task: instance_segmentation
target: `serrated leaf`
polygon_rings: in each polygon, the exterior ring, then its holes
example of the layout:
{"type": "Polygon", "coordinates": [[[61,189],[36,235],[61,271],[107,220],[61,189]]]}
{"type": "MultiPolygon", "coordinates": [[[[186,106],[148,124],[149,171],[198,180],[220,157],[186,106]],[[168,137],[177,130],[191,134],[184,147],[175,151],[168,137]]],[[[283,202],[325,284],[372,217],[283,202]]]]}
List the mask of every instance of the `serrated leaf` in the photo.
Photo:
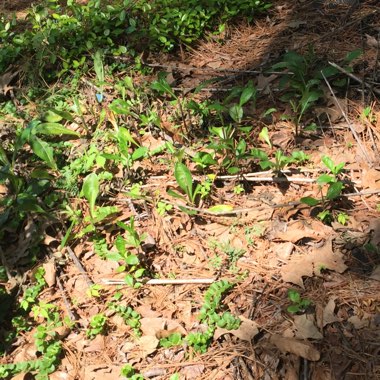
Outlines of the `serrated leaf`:
{"type": "Polygon", "coordinates": [[[41,159],[51,168],[57,171],[57,167],[56,163],[54,159],[53,148],[46,142],[42,140],[35,136],[34,135],[31,139],[30,137],[30,142],[33,152],[41,159]]]}
{"type": "Polygon", "coordinates": [[[313,207],[319,204],[320,202],[319,200],[312,197],[304,197],[300,199],[301,202],[309,206],[313,207]]]}
{"type": "Polygon", "coordinates": [[[95,212],[95,204],[97,197],[99,193],[100,186],[98,177],[96,173],[90,173],[85,179],[83,183],[82,191],[84,196],[87,200],[89,202],[90,210],[91,215],[94,216],[95,212]]]}
{"type": "Polygon", "coordinates": [[[36,134],[37,133],[47,135],[70,135],[78,137],[80,137],[80,134],[65,127],[58,123],[50,122],[45,122],[47,123],[42,123],[35,127],[36,134]]]}
{"type": "Polygon", "coordinates": [[[335,199],[340,196],[343,188],[343,183],[339,181],[338,182],[332,183],[330,185],[327,192],[326,197],[327,199],[331,200],[335,199]]]}

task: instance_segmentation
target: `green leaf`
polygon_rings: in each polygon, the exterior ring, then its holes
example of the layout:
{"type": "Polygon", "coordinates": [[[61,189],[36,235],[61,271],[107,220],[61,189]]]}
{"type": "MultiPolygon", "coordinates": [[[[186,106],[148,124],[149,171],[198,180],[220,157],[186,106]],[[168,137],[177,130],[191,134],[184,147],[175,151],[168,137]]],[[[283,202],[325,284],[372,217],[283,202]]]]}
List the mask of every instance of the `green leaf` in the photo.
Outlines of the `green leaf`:
{"type": "Polygon", "coordinates": [[[363,52],[361,49],[357,49],[348,53],[347,54],[345,58],[345,61],[348,63],[352,62],[353,60],[357,58],[364,53],[363,52]]]}
{"type": "Polygon", "coordinates": [[[131,266],[137,265],[139,264],[139,260],[137,256],[135,255],[129,255],[125,260],[126,264],[130,265],[131,266]]]}
{"type": "Polygon", "coordinates": [[[94,61],[94,68],[97,78],[98,81],[102,83],[104,82],[104,73],[103,58],[103,54],[101,50],[97,50],[95,54],[93,59],[94,61]]]}
{"type": "Polygon", "coordinates": [[[240,105],[236,104],[229,108],[229,114],[232,119],[236,122],[240,123],[243,117],[243,109],[240,105]]]}
{"type": "Polygon", "coordinates": [[[248,102],[254,95],[256,92],[256,90],[251,83],[249,86],[245,87],[240,97],[239,104],[241,106],[242,106],[248,102]]]}
{"type": "Polygon", "coordinates": [[[119,210],[117,206],[106,206],[102,207],[98,207],[96,210],[95,215],[93,215],[93,219],[92,222],[94,223],[98,223],[102,221],[111,215],[119,212],[119,210]]]}
{"type": "Polygon", "coordinates": [[[309,206],[313,207],[319,204],[320,202],[319,200],[312,197],[304,197],[300,199],[301,202],[309,206]]]}
{"type": "Polygon", "coordinates": [[[300,101],[301,107],[301,109],[300,114],[302,115],[310,105],[313,102],[317,100],[321,97],[321,93],[317,91],[310,91],[312,92],[307,91],[306,94],[303,95],[300,101]]]}
{"type": "Polygon", "coordinates": [[[130,103],[124,100],[120,99],[116,99],[109,105],[109,109],[115,113],[115,114],[122,115],[128,115],[130,110],[130,103]]]}
{"type": "Polygon", "coordinates": [[[259,135],[259,138],[265,142],[266,142],[269,147],[272,148],[272,144],[269,137],[268,129],[267,127],[263,127],[259,135]]]}
{"type": "Polygon", "coordinates": [[[299,303],[301,301],[301,297],[299,292],[294,290],[289,290],[288,292],[288,296],[291,302],[295,303],[299,303]]]}
{"type": "Polygon", "coordinates": [[[47,135],[70,135],[78,137],[80,137],[80,134],[65,127],[58,123],[50,122],[45,122],[47,123],[42,123],[35,127],[36,134],[37,133],[47,135]]]}
{"type": "Polygon", "coordinates": [[[96,199],[99,193],[100,186],[98,177],[96,173],[90,173],[85,179],[83,183],[82,191],[84,196],[87,200],[89,202],[90,210],[91,215],[94,216],[95,214],[95,205],[96,199]]]}
{"type": "Polygon", "coordinates": [[[31,139],[30,137],[30,142],[33,152],[41,159],[51,168],[55,170],[57,170],[57,166],[55,160],[54,161],[53,149],[48,143],[42,140],[35,136],[34,135],[31,139]]]}
{"type": "Polygon", "coordinates": [[[135,161],[144,157],[145,157],[148,152],[148,148],[146,147],[141,146],[135,150],[132,154],[132,160],[135,161]]]}
{"type": "Polygon", "coordinates": [[[297,305],[290,305],[287,309],[288,312],[294,314],[300,311],[300,307],[297,305]]]}
{"type": "Polygon", "coordinates": [[[327,174],[323,174],[319,176],[316,182],[317,182],[318,185],[321,185],[331,183],[335,180],[334,177],[331,176],[327,174]]]}
{"type": "Polygon", "coordinates": [[[184,201],[186,201],[186,198],[178,193],[171,189],[168,189],[167,192],[167,194],[175,198],[180,199],[184,201]]]}
{"type": "Polygon", "coordinates": [[[126,252],[126,245],[125,241],[123,237],[119,235],[115,240],[115,246],[118,251],[122,254],[125,254],[126,252]]]}
{"type": "Polygon", "coordinates": [[[208,211],[213,212],[217,214],[218,213],[231,212],[233,210],[233,206],[229,205],[216,205],[209,208],[208,211]]]}
{"type": "Polygon", "coordinates": [[[328,189],[326,196],[327,199],[331,200],[335,199],[340,196],[344,185],[343,184],[343,183],[339,181],[337,182],[331,183],[328,189]]]}
{"type": "Polygon", "coordinates": [[[332,172],[334,171],[334,167],[335,167],[334,163],[331,158],[327,156],[323,156],[322,159],[321,159],[325,166],[332,172]]]}
{"type": "Polygon", "coordinates": [[[190,171],[185,164],[178,162],[175,166],[174,175],[177,182],[181,189],[191,198],[193,184],[192,175],[190,171]]]}

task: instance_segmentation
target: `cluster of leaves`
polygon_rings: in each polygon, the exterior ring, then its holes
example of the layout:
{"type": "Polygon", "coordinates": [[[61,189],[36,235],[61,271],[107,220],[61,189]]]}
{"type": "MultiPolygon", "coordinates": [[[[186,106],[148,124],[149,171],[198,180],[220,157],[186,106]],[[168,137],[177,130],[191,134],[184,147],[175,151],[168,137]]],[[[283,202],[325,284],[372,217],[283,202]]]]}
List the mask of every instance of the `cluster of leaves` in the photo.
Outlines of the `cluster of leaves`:
{"type": "Polygon", "coordinates": [[[236,317],[227,311],[220,313],[222,299],[226,292],[232,289],[234,285],[226,280],[221,280],[212,284],[207,291],[204,298],[204,303],[200,311],[199,318],[201,322],[207,324],[208,328],[206,332],[199,332],[191,333],[187,336],[186,340],[189,345],[193,347],[195,351],[205,353],[212,340],[216,327],[224,328],[230,330],[239,328],[241,321],[236,317]]]}
{"type": "Polygon", "coordinates": [[[36,271],[34,277],[36,283],[26,288],[22,299],[12,319],[12,323],[14,330],[9,332],[5,340],[9,343],[20,333],[30,330],[33,323],[28,316],[33,316],[34,322],[38,320],[40,322],[36,329],[34,336],[34,341],[36,350],[40,356],[38,359],[14,363],[0,365],[0,378],[7,378],[22,372],[34,372],[37,380],[47,380],[49,374],[55,371],[60,361],[60,355],[62,350],[61,343],[58,339],[55,329],[62,325],[56,306],[38,301],[38,296],[46,285],[44,278],[44,269],[40,266],[36,271]],[[28,314],[31,309],[32,313],[28,314]]]}

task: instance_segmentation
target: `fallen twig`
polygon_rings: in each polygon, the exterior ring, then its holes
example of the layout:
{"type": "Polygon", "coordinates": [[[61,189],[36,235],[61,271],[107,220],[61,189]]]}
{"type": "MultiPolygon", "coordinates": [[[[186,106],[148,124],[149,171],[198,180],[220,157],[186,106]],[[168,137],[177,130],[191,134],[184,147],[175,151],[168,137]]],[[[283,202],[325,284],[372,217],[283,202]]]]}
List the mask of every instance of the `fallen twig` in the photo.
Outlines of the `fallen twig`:
{"type": "MultiPolygon", "coordinates": [[[[214,282],[216,280],[213,278],[196,278],[192,279],[152,279],[145,282],[144,285],[175,285],[196,284],[210,284],[214,282]]],[[[125,284],[125,280],[109,279],[101,279],[102,283],[106,285],[121,285],[125,284]]]]}
{"type": "Polygon", "coordinates": [[[94,284],[90,278],[88,276],[86,272],[78,258],[76,256],[72,249],[68,246],[66,246],[66,248],[71,258],[78,269],[85,278],[87,283],[89,287],[93,286],[94,284]]]}

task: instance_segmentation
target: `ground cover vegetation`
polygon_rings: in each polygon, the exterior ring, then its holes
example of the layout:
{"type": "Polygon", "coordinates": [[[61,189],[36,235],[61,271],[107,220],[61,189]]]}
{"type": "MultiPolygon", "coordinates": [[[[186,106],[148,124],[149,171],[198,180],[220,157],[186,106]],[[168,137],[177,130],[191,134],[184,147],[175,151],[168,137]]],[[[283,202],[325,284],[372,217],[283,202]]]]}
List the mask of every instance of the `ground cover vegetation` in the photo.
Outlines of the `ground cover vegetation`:
{"type": "Polygon", "coordinates": [[[29,374],[35,378],[218,379],[305,378],[376,378],[380,373],[380,362],[376,355],[379,335],[380,193],[379,148],[380,128],[378,60],[379,41],[371,35],[378,25],[379,9],[367,0],[359,7],[323,7],[324,1],[298,9],[287,1],[233,0],[184,1],[168,0],[60,1],[46,0],[27,7],[22,18],[5,11],[0,18],[0,196],[0,379],[29,374]],[[365,22],[367,43],[353,42],[331,50],[333,56],[326,55],[324,43],[309,38],[307,11],[317,11],[325,25],[340,23],[340,34],[365,22]],[[258,40],[271,36],[263,55],[258,40]],[[292,36],[294,44],[285,49],[283,43],[292,36]],[[255,54],[255,60],[244,49],[247,45],[255,54]],[[242,63],[226,60],[228,53],[242,63]],[[255,65],[256,55],[261,57],[260,65],[255,65]]]}

